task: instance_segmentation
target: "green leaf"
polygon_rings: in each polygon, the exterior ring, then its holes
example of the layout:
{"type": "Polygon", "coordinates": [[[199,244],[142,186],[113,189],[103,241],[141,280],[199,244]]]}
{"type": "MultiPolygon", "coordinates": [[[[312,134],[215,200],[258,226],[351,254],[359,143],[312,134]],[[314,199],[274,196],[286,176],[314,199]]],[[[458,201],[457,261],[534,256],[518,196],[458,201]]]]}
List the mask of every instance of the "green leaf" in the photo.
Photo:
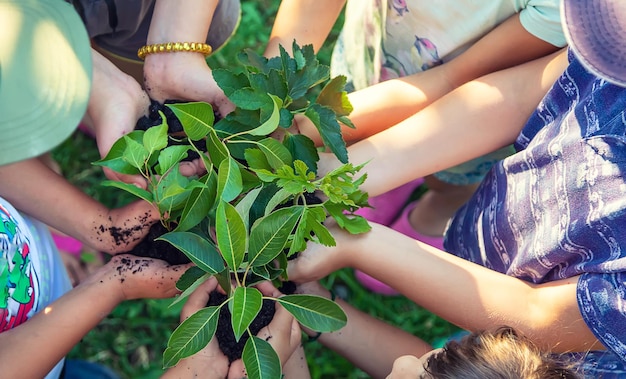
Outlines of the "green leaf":
{"type": "Polygon", "coordinates": [[[256,91],[276,96],[281,99],[286,99],[288,91],[286,79],[285,78],[283,72],[276,69],[269,69],[267,73],[259,74],[249,74],[250,86],[256,91]]]}
{"type": "MultiPolygon", "coordinates": [[[[106,157],[93,163],[94,165],[106,167],[114,171],[122,174],[135,175],[139,174],[141,172],[138,168],[131,165],[123,158],[125,149],[127,148],[127,143],[125,138],[120,138],[113,144],[106,157]]],[[[144,131],[138,130],[125,135],[127,137],[138,142],[142,142],[144,131]]]]}
{"type": "Polygon", "coordinates": [[[336,203],[327,202],[324,205],[329,214],[334,218],[338,226],[352,234],[358,234],[366,232],[372,229],[369,224],[366,219],[361,216],[355,215],[351,215],[349,216],[345,214],[346,207],[336,203]]]}
{"type": "Polygon", "coordinates": [[[195,264],[204,271],[212,274],[216,274],[224,270],[224,262],[221,255],[214,245],[197,234],[189,232],[169,232],[156,239],[166,241],[180,250],[195,264]]]}
{"type": "Polygon", "coordinates": [[[261,309],[263,300],[261,292],[257,288],[241,287],[237,287],[234,292],[232,299],[232,304],[230,309],[232,317],[231,316],[231,321],[235,338],[238,342],[261,309]]]}
{"type": "Polygon", "coordinates": [[[214,275],[216,278],[220,287],[224,290],[225,293],[230,293],[231,291],[232,282],[231,271],[225,266],[224,270],[221,272],[214,275]]]}
{"type": "Polygon", "coordinates": [[[179,279],[176,283],[176,288],[182,291],[184,291],[191,287],[199,279],[207,275],[207,273],[196,266],[193,266],[188,269],[185,272],[179,279]]]}
{"type": "Polygon", "coordinates": [[[298,225],[294,233],[290,249],[287,255],[291,256],[296,253],[303,251],[306,247],[306,242],[309,240],[313,240],[326,246],[334,246],[336,242],[323,223],[326,218],[326,214],[322,206],[312,206],[305,209],[305,213],[298,225]]]}
{"type": "Polygon", "coordinates": [[[191,147],[187,145],[175,145],[167,147],[160,151],[158,158],[158,165],[156,170],[159,175],[163,175],[173,167],[179,163],[188,156],[188,151],[191,147]]]}
{"type": "Polygon", "coordinates": [[[309,89],[321,83],[329,78],[330,74],[329,66],[320,65],[315,55],[312,45],[307,45],[300,49],[294,41],[293,48],[293,55],[297,65],[297,69],[295,72],[291,71],[286,72],[289,90],[289,96],[295,100],[306,95],[309,89]]]}
{"type": "Polygon", "coordinates": [[[247,378],[252,379],[282,379],[282,369],[280,360],[277,354],[268,342],[255,336],[253,336],[247,340],[242,353],[242,358],[247,374],[247,378]]]}
{"type": "Polygon", "coordinates": [[[227,202],[234,200],[243,190],[242,177],[240,170],[236,161],[233,158],[229,157],[220,163],[218,170],[218,197],[227,202]]]}
{"type": "Polygon", "coordinates": [[[276,209],[279,205],[283,203],[293,195],[291,192],[283,188],[282,188],[274,194],[267,204],[265,208],[264,215],[268,215],[268,214],[276,209]]]}
{"type": "Polygon", "coordinates": [[[115,187],[121,189],[130,193],[140,198],[149,202],[153,202],[153,196],[150,192],[140,188],[132,184],[125,183],[117,181],[106,180],[101,183],[101,185],[109,187],[115,187]]]}
{"type": "Polygon", "coordinates": [[[197,267],[190,267],[183,275],[176,284],[178,289],[183,291],[179,296],[175,297],[173,301],[170,305],[170,307],[176,304],[185,299],[199,287],[203,283],[211,277],[211,274],[203,272],[202,270],[197,267]],[[203,274],[197,278],[191,283],[187,283],[191,280],[191,276],[197,273],[203,274]],[[192,274],[187,275],[191,270],[192,274]],[[187,286],[182,288],[179,286],[186,286],[187,286]]]}
{"type": "Polygon", "coordinates": [[[257,169],[271,170],[272,168],[269,163],[267,158],[263,152],[263,151],[257,148],[250,148],[246,149],[244,154],[248,167],[252,169],[259,170],[257,169]]]}
{"type": "Polygon", "coordinates": [[[168,340],[168,344],[163,356],[163,362],[164,368],[175,366],[180,360],[193,355],[203,349],[208,344],[215,334],[219,317],[220,307],[207,307],[199,310],[180,324],[174,331],[168,340]]]}
{"type": "Polygon", "coordinates": [[[236,205],[237,212],[241,215],[244,225],[248,226],[250,225],[249,221],[250,211],[256,200],[263,188],[259,187],[249,191],[236,205]]]}
{"type": "Polygon", "coordinates": [[[313,172],[317,172],[317,163],[319,160],[319,155],[314,143],[309,137],[299,134],[287,134],[283,140],[283,144],[290,152],[293,157],[294,161],[297,160],[303,161],[313,172]]]}
{"type": "Polygon", "coordinates": [[[243,73],[235,73],[229,70],[221,69],[215,69],[211,71],[213,76],[219,87],[223,90],[226,96],[230,97],[236,90],[250,86],[247,76],[243,73]]]}
{"type": "Polygon", "coordinates": [[[248,87],[237,90],[229,96],[229,99],[238,107],[242,109],[251,110],[257,110],[262,108],[270,104],[271,100],[268,98],[268,94],[263,92],[258,92],[251,88],[248,87]]]}
{"type": "Polygon", "coordinates": [[[276,169],[285,165],[291,165],[292,161],[291,155],[288,149],[281,144],[280,142],[273,138],[269,137],[258,142],[258,146],[263,152],[272,168],[276,169]]]}
{"type": "Polygon", "coordinates": [[[249,250],[248,252],[250,265],[255,266],[264,265],[272,261],[283,249],[296,224],[301,217],[304,211],[304,207],[300,206],[294,206],[280,209],[256,221],[252,228],[250,233],[249,250]]]}
{"type": "Polygon", "coordinates": [[[237,55],[238,61],[242,63],[249,72],[264,72],[268,61],[268,59],[262,56],[252,49],[246,48],[241,52],[237,55]]]}
{"type": "Polygon", "coordinates": [[[162,176],[153,191],[155,199],[159,208],[163,213],[179,209],[183,207],[191,190],[186,189],[191,179],[182,175],[179,170],[171,170],[166,174],[162,176]]]}
{"type": "Polygon", "coordinates": [[[352,112],[353,108],[348,98],[347,93],[344,89],[346,82],[346,76],[337,76],[330,80],[324,87],[318,96],[316,102],[321,105],[329,108],[338,116],[347,116],[352,112]]]}
{"type": "Polygon", "coordinates": [[[319,296],[311,295],[286,295],[276,299],[287,310],[305,327],[320,332],[330,332],[338,330],[345,326],[347,321],[347,316],[336,302],[330,300],[319,296]]]}
{"type": "Polygon", "coordinates": [[[123,159],[132,166],[137,168],[140,170],[144,170],[146,166],[146,162],[149,156],[149,153],[143,145],[143,144],[138,142],[131,138],[126,135],[122,138],[124,138],[126,142],[126,148],[123,153],[123,159]]]}
{"type": "Polygon", "coordinates": [[[317,128],[324,143],[324,145],[330,149],[342,163],[348,163],[348,155],[346,145],[341,134],[341,128],[337,120],[334,112],[330,108],[317,104],[313,104],[307,110],[305,114],[317,128]]]}
{"type": "Polygon", "coordinates": [[[209,131],[213,129],[214,115],[212,106],[210,104],[203,102],[190,102],[188,103],[182,103],[166,104],[167,107],[171,109],[178,119],[179,119],[188,138],[194,141],[200,140],[206,137],[209,131]]]}
{"type": "Polygon", "coordinates": [[[265,95],[270,97],[273,104],[273,109],[271,114],[269,118],[262,124],[258,127],[254,129],[247,131],[248,134],[259,136],[265,136],[270,134],[275,131],[278,126],[280,119],[280,108],[282,105],[282,100],[276,96],[271,94],[265,95]]]}
{"type": "Polygon", "coordinates": [[[217,208],[215,225],[217,238],[217,243],[220,251],[224,259],[232,271],[236,271],[244,260],[247,242],[247,238],[246,227],[241,217],[234,206],[221,200],[217,208]]]}
{"type": "Polygon", "coordinates": [[[187,231],[200,223],[206,217],[216,201],[217,187],[217,179],[214,172],[210,171],[202,179],[203,186],[193,189],[184,207],[175,231],[187,231]]]}
{"type": "Polygon", "coordinates": [[[230,156],[228,149],[225,144],[221,141],[214,130],[211,130],[208,135],[206,143],[209,156],[212,162],[215,166],[219,166],[222,162],[230,156]]]}
{"type": "Polygon", "coordinates": [[[166,147],[168,143],[168,127],[165,116],[160,112],[163,122],[159,125],[147,129],[143,136],[143,145],[150,155],[151,154],[166,147]]]}

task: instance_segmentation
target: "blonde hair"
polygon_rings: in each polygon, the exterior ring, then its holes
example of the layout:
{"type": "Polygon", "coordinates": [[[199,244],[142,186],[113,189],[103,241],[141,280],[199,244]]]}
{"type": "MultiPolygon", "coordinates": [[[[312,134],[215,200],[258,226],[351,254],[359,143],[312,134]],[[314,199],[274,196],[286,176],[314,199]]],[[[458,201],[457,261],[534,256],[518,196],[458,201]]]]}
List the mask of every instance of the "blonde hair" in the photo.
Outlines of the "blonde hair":
{"type": "Polygon", "coordinates": [[[530,340],[509,327],[502,327],[494,332],[485,331],[471,334],[458,341],[449,341],[441,351],[430,356],[424,364],[425,372],[422,379],[451,379],[455,378],[474,379],[579,379],[583,378],[574,365],[565,357],[542,351],[530,340]]]}

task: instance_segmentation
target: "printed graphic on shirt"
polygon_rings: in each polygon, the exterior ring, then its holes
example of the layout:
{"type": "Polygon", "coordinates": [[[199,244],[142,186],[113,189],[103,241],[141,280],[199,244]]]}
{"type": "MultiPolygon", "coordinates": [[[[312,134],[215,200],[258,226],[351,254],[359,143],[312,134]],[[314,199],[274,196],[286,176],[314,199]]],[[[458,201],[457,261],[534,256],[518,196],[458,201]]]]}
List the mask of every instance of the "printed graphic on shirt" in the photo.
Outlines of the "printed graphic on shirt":
{"type": "Polygon", "coordinates": [[[31,242],[21,229],[17,221],[13,218],[8,210],[0,205],[0,284],[0,292],[0,332],[7,330],[19,325],[27,320],[35,307],[37,280],[30,259],[30,250],[31,242]]]}

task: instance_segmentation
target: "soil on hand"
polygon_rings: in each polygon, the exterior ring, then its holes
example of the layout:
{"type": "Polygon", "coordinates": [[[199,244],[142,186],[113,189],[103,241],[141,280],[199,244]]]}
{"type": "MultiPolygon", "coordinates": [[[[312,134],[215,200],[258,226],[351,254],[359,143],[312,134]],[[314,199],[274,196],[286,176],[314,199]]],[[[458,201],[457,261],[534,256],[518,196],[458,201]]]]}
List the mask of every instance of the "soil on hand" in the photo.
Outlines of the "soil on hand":
{"type": "Polygon", "coordinates": [[[151,227],[146,237],[133,249],[127,252],[128,253],[136,256],[153,258],[163,260],[172,265],[176,265],[189,263],[190,259],[182,252],[168,242],[156,239],[169,231],[160,223],[154,223],[151,227]]]}
{"type": "MultiPolygon", "coordinates": [[[[244,346],[250,335],[246,331],[239,341],[235,340],[231,322],[231,314],[227,306],[223,306],[220,310],[217,327],[215,335],[221,350],[228,358],[230,362],[241,358],[244,346]]],[[[263,300],[262,307],[258,314],[251,324],[249,329],[253,335],[256,335],[261,329],[269,324],[273,318],[275,313],[275,301],[271,300],[263,300]]],[[[214,290],[210,295],[209,301],[206,306],[216,306],[222,303],[226,300],[226,295],[214,290]]],[[[280,290],[284,294],[294,294],[296,285],[292,282],[284,282],[280,290]]]]}

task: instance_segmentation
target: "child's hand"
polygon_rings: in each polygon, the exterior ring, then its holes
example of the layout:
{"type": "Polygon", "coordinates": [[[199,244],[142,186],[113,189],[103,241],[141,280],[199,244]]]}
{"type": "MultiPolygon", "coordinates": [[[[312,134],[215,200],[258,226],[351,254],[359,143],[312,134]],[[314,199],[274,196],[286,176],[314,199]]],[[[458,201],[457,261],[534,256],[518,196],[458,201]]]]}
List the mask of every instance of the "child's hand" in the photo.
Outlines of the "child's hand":
{"type": "MultiPolygon", "coordinates": [[[[86,122],[96,135],[99,152],[102,157],[106,156],[114,143],[124,135],[134,130],[137,122],[141,117],[147,114],[150,103],[148,96],[142,89],[135,79],[121,71],[110,61],[92,49],[93,65],[93,85],[87,112],[86,122]]],[[[145,189],[147,184],[144,178],[139,175],[125,175],[117,173],[107,168],[103,168],[105,175],[110,179],[134,184],[145,189]]]]}
{"type": "Polygon", "coordinates": [[[128,254],[121,254],[112,257],[110,261],[97,272],[94,275],[94,280],[98,280],[102,282],[107,282],[114,287],[114,292],[119,298],[119,302],[136,299],[145,298],[170,298],[181,293],[176,287],[176,283],[185,271],[194,264],[191,263],[182,265],[170,265],[164,261],[156,259],[139,257],[128,254]]]}
{"type": "MultiPolygon", "coordinates": [[[[220,349],[216,338],[214,337],[205,348],[192,356],[182,360],[175,366],[169,369],[160,379],[170,378],[175,379],[200,377],[210,379],[225,378],[229,368],[229,363],[228,359],[220,349]]],[[[183,321],[199,310],[207,306],[209,299],[210,293],[217,288],[217,281],[215,277],[211,277],[194,291],[188,298],[182,309],[180,320],[183,321]]]]}
{"type": "Polygon", "coordinates": [[[129,251],[145,238],[151,226],[159,220],[159,214],[153,204],[140,200],[131,203],[123,207],[111,210],[106,213],[98,214],[89,227],[89,233],[85,241],[96,250],[111,254],[115,254],[129,251]]]}
{"type": "Polygon", "coordinates": [[[145,58],[144,70],[145,88],[151,98],[161,103],[167,100],[200,101],[210,103],[222,118],[234,109],[234,105],[230,102],[214,80],[211,70],[202,54],[150,54],[145,58]]]}
{"type": "MultiPolygon", "coordinates": [[[[301,330],[298,322],[283,306],[276,302],[276,311],[274,317],[270,323],[258,332],[257,337],[267,341],[276,351],[283,366],[288,362],[290,357],[295,353],[302,349],[301,340],[301,330]]],[[[243,361],[240,359],[231,363],[228,378],[239,378],[246,377],[243,361]]],[[[266,296],[278,297],[283,295],[268,282],[263,282],[256,287],[266,296]]],[[[303,355],[303,351],[298,353],[303,355]]]]}
{"type": "Polygon", "coordinates": [[[336,223],[331,217],[325,221],[325,225],[329,230],[337,242],[335,247],[329,247],[309,241],[306,249],[298,254],[297,258],[293,259],[288,262],[288,275],[289,279],[297,283],[302,283],[316,281],[341,268],[350,266],[350,260],[352,249],[352,243],[358,240],[359,235],[352,235],[338,227],[336,223]]]}

